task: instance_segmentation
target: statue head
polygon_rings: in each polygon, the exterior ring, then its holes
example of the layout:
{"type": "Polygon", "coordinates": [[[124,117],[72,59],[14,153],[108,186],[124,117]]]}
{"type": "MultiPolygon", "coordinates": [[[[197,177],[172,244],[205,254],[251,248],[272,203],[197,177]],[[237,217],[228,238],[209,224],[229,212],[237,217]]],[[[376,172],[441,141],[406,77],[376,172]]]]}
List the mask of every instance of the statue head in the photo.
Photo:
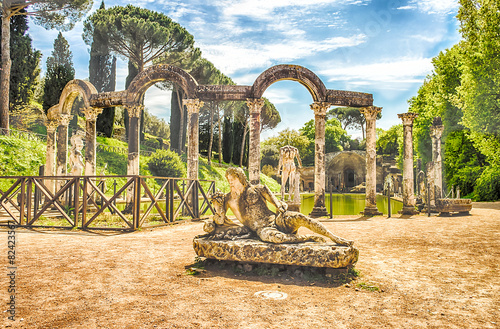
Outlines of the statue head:
{"type": "Polygon", "coordinates": [[[230,182],[230,177],[228,176],[231,176],[237,179],[243,186],[247,186],[249,183],[244,172],[242,168],[236,167],[231,167],[226,170],[226,177],[230,182]]]}

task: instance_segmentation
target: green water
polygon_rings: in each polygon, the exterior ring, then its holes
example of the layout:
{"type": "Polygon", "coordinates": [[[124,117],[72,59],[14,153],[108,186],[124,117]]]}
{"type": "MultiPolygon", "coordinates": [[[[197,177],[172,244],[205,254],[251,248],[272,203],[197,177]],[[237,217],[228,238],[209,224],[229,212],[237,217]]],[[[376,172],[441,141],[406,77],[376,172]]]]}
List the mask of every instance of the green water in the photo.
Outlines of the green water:
{"type": "MultiPolygon", "coordinates": [[[[333,215],[359,215],[364,210],[365,204],[365,194],[332,194],[333,206],[333,215]]],[[[314,203],[314,194],[301,194],[302,201],[301,206],[301,213],[308,215],[312,211],[314,203]]],[[[387,198],[377,194],[376,201],[378,210],[384,214],[388,214],[388,203],[387,198]]],[[[394,214],[401,210],[403,206],[401,202],[391,199],[391,214],[394,214]]],[[[330,195],[326,193],[325,198],[326,208],[329,213],[330,211],[330,195]]]]}
{"type": "MultiPolygon", "coordinates": [[[[332,194],[333,204],[333,215],[359,215],[364,210],[365,204],[365,194],[332,194]]],[[[312,211],[314,202],[314,194],[302,194],[301,197],[302,200],[301,205],[301,213],[308,215],[312,211]]],[[[388,214],[388,205],[387,198],[377,194],[376,200],[378,210],[385,214],[388,214]]],[[[402,202],[391,199],[391,213],[394,214],[402,209],[402,202]]],[[[325,198],[327,211],[330,212],[330,195],[326,193],[325,198]]],[[[141,212],[145,212],[149,206],[151,202],[141,202],[141,212]]],[[[162,210],[165,211],[165,202],[160,200],[159,204],[162,210]]],[[[174,203],[174,209],[176,209],[180,203],[177,199],[174,203]]],[[[123,210],[125,204],[117,204],[118,209],[123,210]]],[[[156,207],[153,207],[152,212],[153,214],[157,213],[156,207]]],[[[274,211],[274,207],[269,204],[270,208],[274,211]]],[[[230,209],[227,215],[232,216],[230,209]]],[[[207,215],[211,214],[210,210],[207,215]]]]}

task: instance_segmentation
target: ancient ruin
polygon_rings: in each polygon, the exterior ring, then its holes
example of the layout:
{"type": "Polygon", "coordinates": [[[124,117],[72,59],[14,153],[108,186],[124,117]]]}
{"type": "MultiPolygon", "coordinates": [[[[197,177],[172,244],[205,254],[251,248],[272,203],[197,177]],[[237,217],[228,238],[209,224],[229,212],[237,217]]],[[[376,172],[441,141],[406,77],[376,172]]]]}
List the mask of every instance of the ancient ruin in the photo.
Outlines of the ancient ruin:
{"type": "Polygon", "coordinates": [[[407,215],[412,215],[416,214],[415,205],[414,186],[413,163],[413,137],[412,132],[414,119],[418,116],[414,113],[404,113],[397,116],[403,121],[404,154],[403,165],[403,208],[400,214],[407,215]]]}
{"type": "Polygon", "coordinates": [[[213,219],[207,223],[204,228],[207,234],[195,238],[193,242],[197,255],[208,258],[223,260],[234,260],[246,262],[312,266],[319,267],[344,267],[351,266],[358,260],[358,250],[352,246],[353,242],[339,237],[330,232],[324,225],[300,213],[288,211],[286,203],[277,199],[265,185],[252,185],[246,178],[242,168],[228,168],[225,174],[232,190],[226,194],[217,194],[213,196],[212,201],[215,211],[213,219]],[[335,244],[325,243],[325,238],[315,235],[300,235],[296,233],[300,227],[305,227],[332,240],[335,244]],[[242,225],[237,225],[231,220],[227,218],[226,213],[230,209],[242,225]],[[275,206],[276,212],[271,211],[267,206],[266,201],[275,206]]]}
{"type": "Polygon", "coordinates": [[[364,114],[366,121],[366,193],[366,199],[365,208],[363,212],[363,216],[371,216],[382,215],[382,213],[378,211],[376,204],[376,120],[377,114],[381,112],[381,107],[370,106],[359,110],[364,114]]]}
{"type": "MultiPolygon", "coordinates": [[[[183,103],[188,110],[188,179],[198,179],[198,120],[199,110],[205,101],[222,100],[246,101],[250,111],[249,163],[248,167],[250,182],[255,183],[260,182],[260,116],[263,105],[262,95],[269,86],[278,81],[285,80],[294,80],[305,86],[312,96],[311,108],[315,113],[316,136],[314,181],[314,206],[311,216],[327,216],[325,205],[325,129],[326,111],[331,106],[344,106],[357,107],[369,112],[379,108],[373,107],[373,95],[365,93],[327,89],[319,77],[306,68],[295,65],[276,65],[266,70],[257,78],[252,86],[218,85],[198,85],[194,78],[182,69],[171,65],[161,64],[151,66],[137,75],[126,90],[121,91],[97,93],[95,87],[89,82],[76,79],[68,82],[63,91],[58,104],[50,109],[47,122],[48,131],[46,175],[55,175],[55,147],[61,148],[60,156],[64,158],[63,148],[67,148],[67,135],[64,131],[63,117],[69,115],[74,101],[79,94],[83,98],[85,109],[86,124],[85,175],[95,175],[95,119],[104,107],[124,106],[129,113],[128,175],[139,175],[139,117],[144,108],[142,102],[146,90],[154,84],[161,81],[169,81],[176,84],[183,92],[184,98],[183,103]],[[56,131],[60,125],[61,138],[56,144],[56,131]]],[[[369,120],[367,116],[367,137],[375,134],[375,119],[369,120]]],[[[366,215],[377,214],[370,202],[369,211],[365,211],[366,215]]],[[[67,169],[62,164],[60,174],[65,175],[67,169]]],[[[374,154],[370,158],[370,169],[375,158],[374,154]]],[[[370,184],[370,199],[374,188],[370,184]]],[[[367,183],[369,174],[367,170],[367,183]]]]}

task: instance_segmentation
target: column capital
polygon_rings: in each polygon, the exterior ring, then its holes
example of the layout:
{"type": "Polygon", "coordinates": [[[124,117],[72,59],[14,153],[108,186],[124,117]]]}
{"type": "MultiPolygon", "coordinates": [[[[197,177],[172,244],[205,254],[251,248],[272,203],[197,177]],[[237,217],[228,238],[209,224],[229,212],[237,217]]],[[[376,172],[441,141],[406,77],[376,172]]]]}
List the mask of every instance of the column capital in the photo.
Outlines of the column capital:
{"type": "Polygon", "coordinates": [[[87,107],[82,110],[86,119],[87,120],[92,121],[96,121],[97,117],[103,110],[103,108],[87,107]]]}
{"type": "Polygon", "coordinates": [[[199,100],[200,99],[183,99],[183,105],[186,106],[188,113],[199,113],[199,109],[204,105],[204,102],[199,100]]]}
{"type": "Polygon", "coordinates": [[[382,108],[383,107],[370,106],[368,107],[364,107],[359,109],[362,114],[364,114],[365,117],[367,121],[370,120],[376,120],[377,115],[381,112],[382,108]]]}
{"type": "Polygon", "coordinates": [[[261,111],[264,105],[264,99],[260,98],[257,99],[247,98],[246,103],[250,111],[250,113],[261,113],[261,111]]]}
{"type": "Polygon", "coordinates": [[[47,133],[51,133],[55,132],[55,131],[60,124],[60,120],[58,119],[49,119],[51,120],[46,120],[45,125],[47,129],[47,133]]]}
{"type": "Polygon", "coordinates": [[[67,127],[72,119],[73,119],[73,115],[69,114],[60,114],[59,118],[60,124],[61,126],[65,126],[67,127]]]}
{"type": "Polygon", "coordinates": [[[406,126],[413,126],[414,119],[419,115],[417,113],[413,113],[407,112],[408,113],[397,114],[398,116],[398,118],[402,119],[403,125],[406,126]]]}
{"type": "Polygon", "coordinates": [[[140,117],[143,110],[144,110],[145,106],[141,104],[134,104],[132,105],[127,105],[126,107],[129,117],[134,117],[138,118],[140,117]]]}
{"type": "Polygon", "coordinates": [[[442,125],[431,125],[430,128],[430,134],[431,138],[440,139],[442,136],[444,130],[444,126],[442,125]]]}
{"type": "Polygon", "coordinates": [[[315,115],[317,115],[326,116],[326,112],[327,110],[331,105],[331,104],[327,102],[315,102],[309,106],[314,111],[315,115]]]}

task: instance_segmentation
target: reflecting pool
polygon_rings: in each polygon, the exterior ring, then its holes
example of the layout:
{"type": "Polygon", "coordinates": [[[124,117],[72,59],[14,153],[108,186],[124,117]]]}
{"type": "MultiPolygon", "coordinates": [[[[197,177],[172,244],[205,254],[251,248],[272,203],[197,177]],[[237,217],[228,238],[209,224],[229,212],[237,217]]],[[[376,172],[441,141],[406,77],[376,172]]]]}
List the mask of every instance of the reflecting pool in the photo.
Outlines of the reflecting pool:
{"type": "MultiPolygon", "coordinates": [[[[332,194],[333,210],[333,215],[359,215],[365,208],[365,194],[332,194]]],[[[314,194],[302,194],[301,212],[307,215],[312,211],[314,202],[314,194]]],[[[388,214],[388,198],[377,194],[376,201],[378,210],[384,214],[388,214]]],[[[402,209],[403,205],[402,202],[391,199],[391,214],[395,214],[402,209]]],[[[330,211],[330,194],[325,195],[326,208],[329,213],[330,211]]]]}

